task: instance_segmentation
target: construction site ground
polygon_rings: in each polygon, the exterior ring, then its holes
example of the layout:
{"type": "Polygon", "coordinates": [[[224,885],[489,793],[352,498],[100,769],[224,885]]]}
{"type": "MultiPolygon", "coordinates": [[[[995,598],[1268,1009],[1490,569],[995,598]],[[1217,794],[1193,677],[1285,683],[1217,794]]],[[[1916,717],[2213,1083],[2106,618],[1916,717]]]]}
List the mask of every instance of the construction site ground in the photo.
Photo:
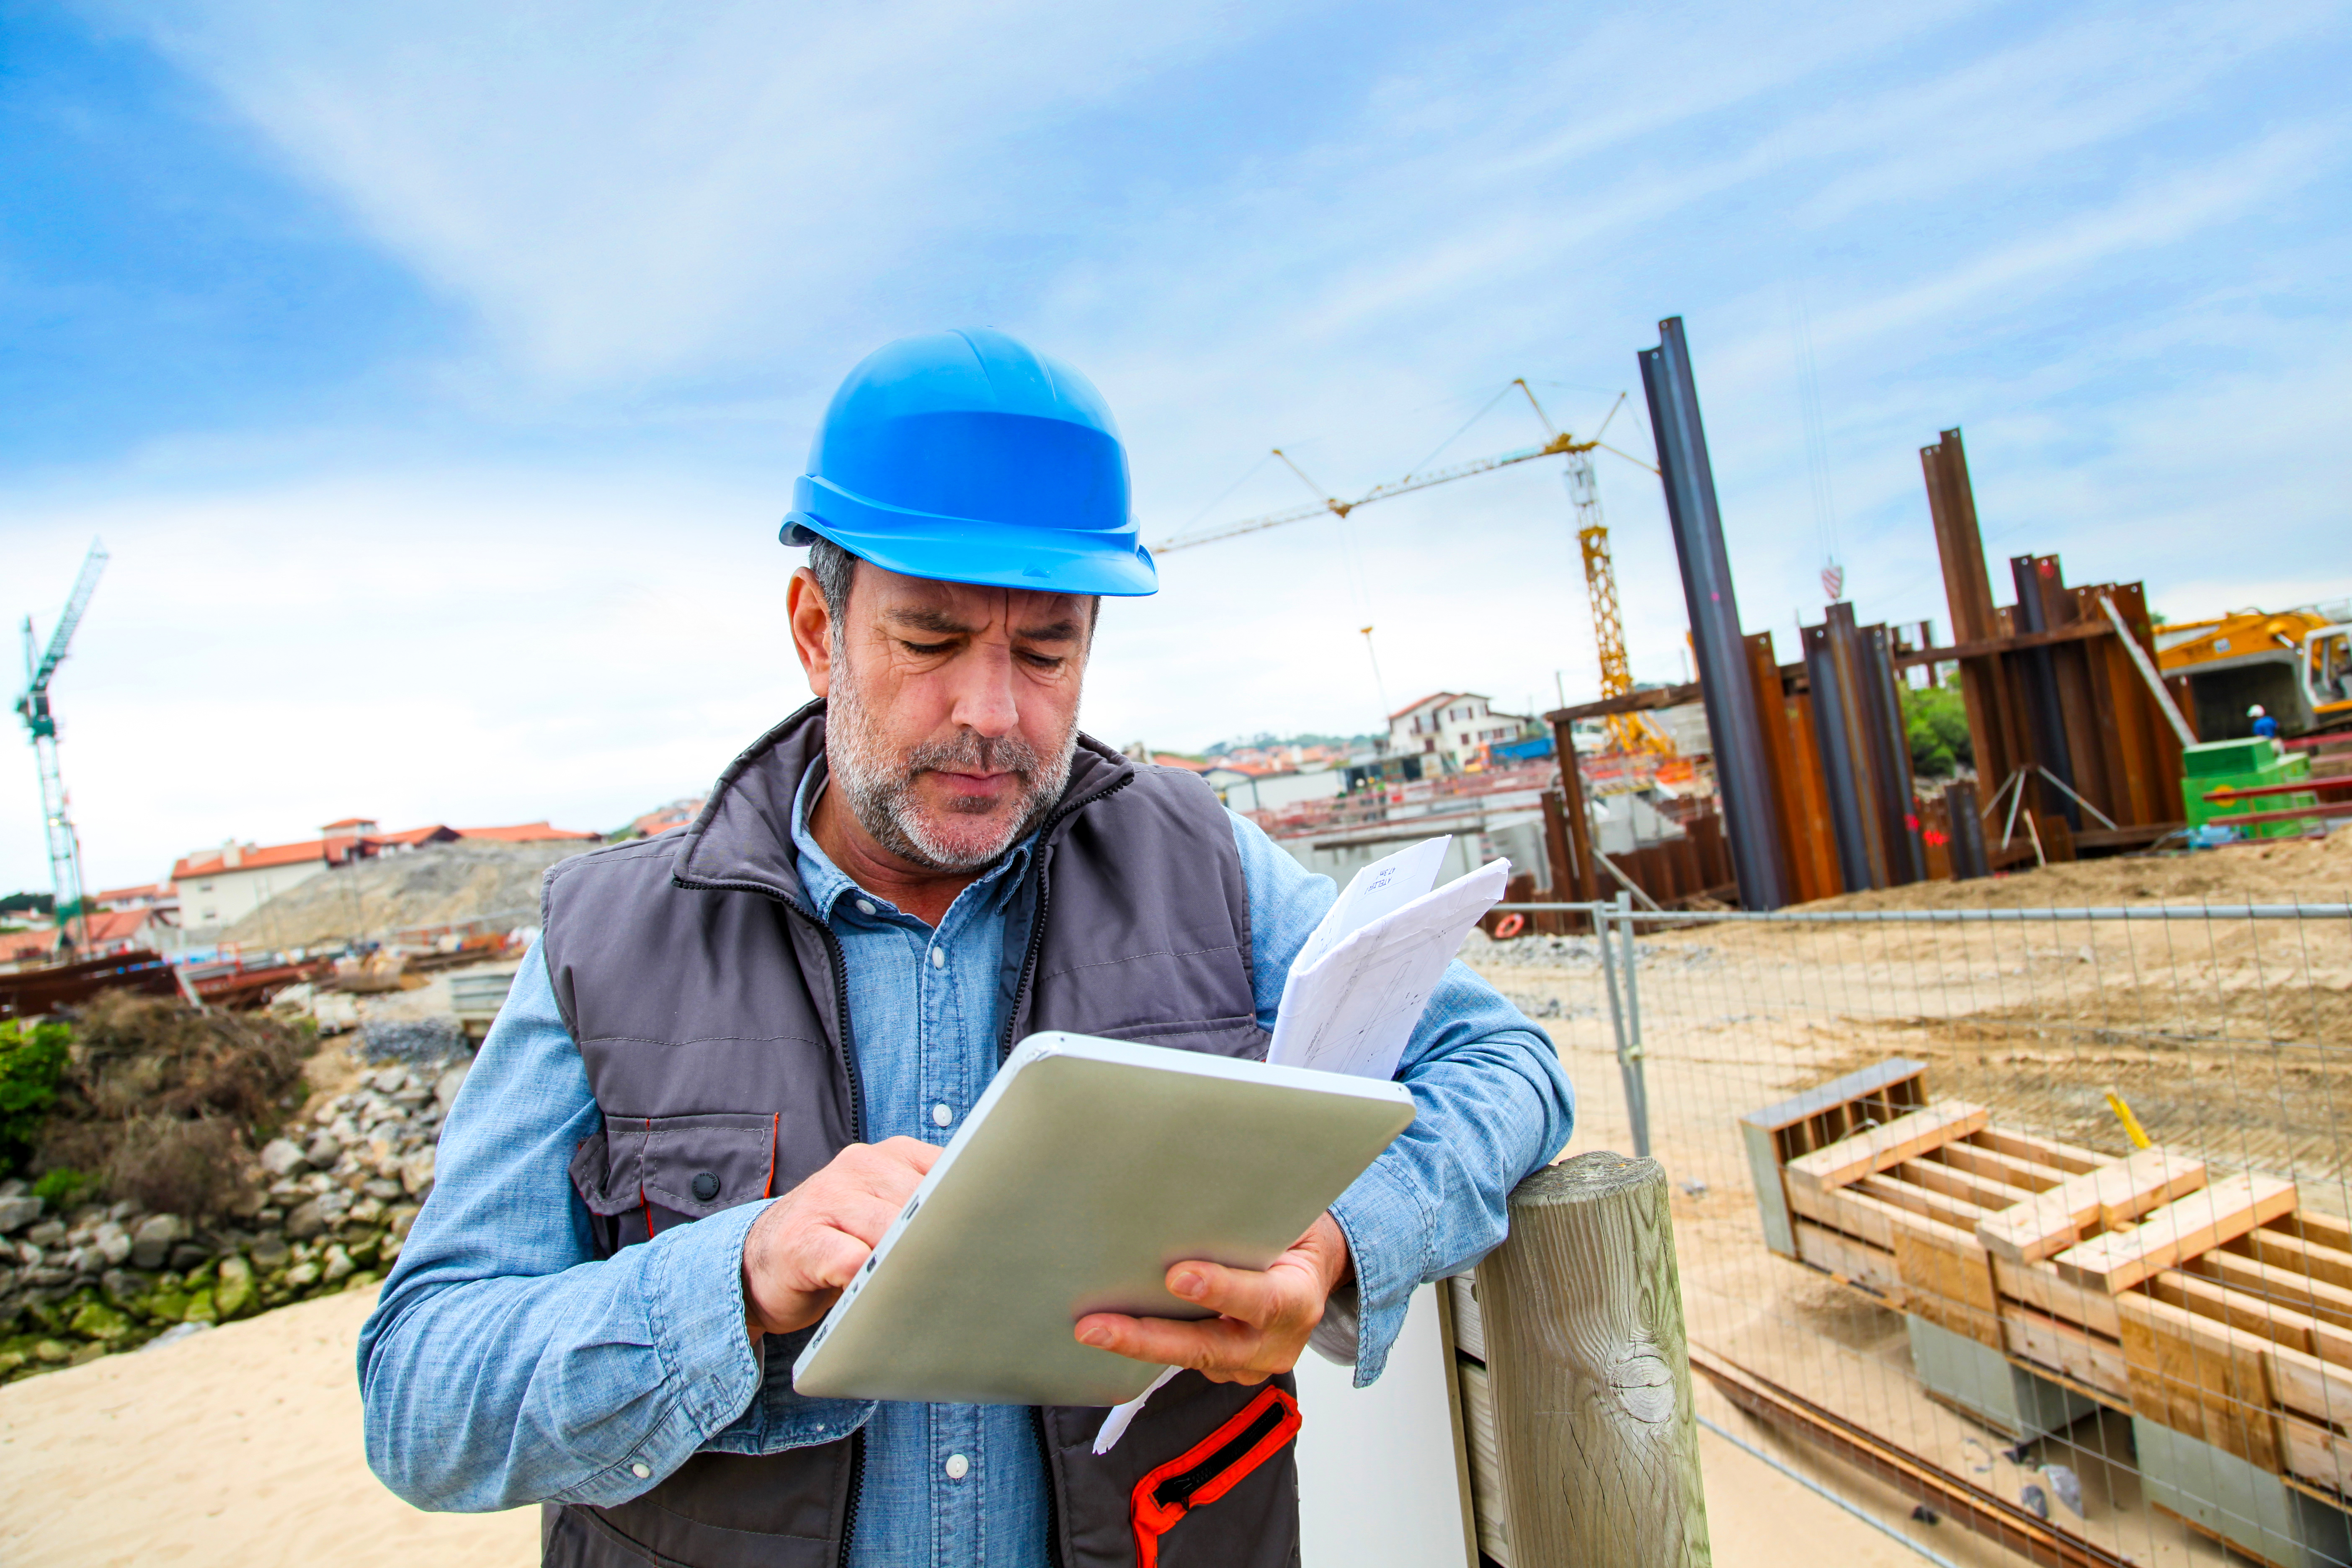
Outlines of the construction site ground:
{"type": "MultiPolygon", "coordinates": [[[[1737,1119],[1839,1075],[1896,1055],[1926,1061],[1930,1095],[1988,1104],[1998,1124],[2120,1156],[2129,1146],[2104,1095],[2116,1087],[2158,1142],[2219,1163],[2295,1179],[2304,1206],[2345,1215],[2352,1101],[2336,1052],[2352,1036],[2352,921],[1688,925],[1640,938],[1640,1003],[1653,1144],[1669,1176],[1692,1340],[2014,1501],[2036,1465],[2053,1458],[2082,1474],[2088,1520],[2059,1519],[2145,1563],[2224,1562],[2220,1550],[2142,1504],[2122,1416],[2090,1417],[2015,1465],[1999,1456],[2007,1440],[1925,1396],[1911,1373],[1905,1319],[1855,1290],[1766,1249],[1737,1119]]],[[[2352,832],[2324,839],[2243,845],[2187,856],[2074,863],[1967,884],[1940,882],[1822,901],[1812,910],[2352,901],[2352,832]]],[[[1570,1066],[1580,1103],[1572,1152],[1633,1148],[1598,951],[1592,938],[1525,937],[1496,943],[1475,932],[1463,956],[1552,1033],[1570,1066]]],[[[1948,1556],[1966,1535],[1950,1523],[1900,1525],[1948,1556]]],[[[1769,1434],[1756,1440],[1794,1462],[1820,1463],[1769,1434]]],[[[1842,1495],[1874,1487],[1842,1467],[1842,1495]]]]}
{"type": "MultiPolygon", "coordinates": [[[[539,1560],[540,1513],[534,1507],[479,1515],[426,1514],[393,1497],[367,1470],[362,1445],[355,1337],[376,1293],[372,1289],[336,1295],[226,1326],[148,1354],[112,1357],[0,1390],[0,1559],[15,1568],[94,1568],[166,1561],[192,1568],[266,1568],[431,1563],[455,1568],[521,1568],[539,1560]]],[[[1916,1557],[1711,1433],[1701,1442],[1717,1562],[1726,1568],[1802,1568],[1826,1561],[1858,1568],[1903,1568],[1916,1557]]],[[[1372,1563],[1367,1568],[1427,1568],[1426,1563],[1372,1563]]],[[[1738,1412],[1722,1413],[1725,1426],[1741,1431],[1738,1412]]],[[[1343,1568],[1308,1554],[1310,1568],[1343,1568]]]]}

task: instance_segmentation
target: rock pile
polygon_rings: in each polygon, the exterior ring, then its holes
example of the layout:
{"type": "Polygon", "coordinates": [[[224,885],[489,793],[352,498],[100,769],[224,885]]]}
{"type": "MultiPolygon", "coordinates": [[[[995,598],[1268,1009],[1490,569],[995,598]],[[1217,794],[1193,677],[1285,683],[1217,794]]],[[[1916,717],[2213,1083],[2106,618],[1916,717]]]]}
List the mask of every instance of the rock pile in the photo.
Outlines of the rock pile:
{"type": "Polygon", "coordinates": [[[142,1346],[294,1301],[375,1283],[395,1258],[432,1183],[440,1126],[469,1065],[462,1058],[450,1064],[385,1065],[265,1146],[259,1155],[269,1182],[261,1205],[237,1221],[199,1231],[179,1215],[142,1214],[133,1204],[86,1205],[53,1216],[20,1180],[0,1184],[0,1383],[142,1346]]]}

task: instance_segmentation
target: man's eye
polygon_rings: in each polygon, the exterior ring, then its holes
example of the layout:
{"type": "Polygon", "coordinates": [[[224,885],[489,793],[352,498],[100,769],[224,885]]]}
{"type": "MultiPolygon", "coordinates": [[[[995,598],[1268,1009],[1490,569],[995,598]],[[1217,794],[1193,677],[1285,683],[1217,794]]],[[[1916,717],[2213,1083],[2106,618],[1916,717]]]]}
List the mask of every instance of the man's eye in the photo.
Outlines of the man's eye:
{"type": "Polygon", "coordinates": [[[1066,661],[1062,657],[1028,653],[1024,653],[1022,657],[1034,668],[1042,670],[1053,670],[1061,668],[1066,661]]]}
{"type": "Polygon", "coordinates": [[[902,640],[902,646],[909,652],[919,657],[927,657],[938,655],[949,651],[952,645],[945,642],[930,644],[922,644],[902,640]]]}

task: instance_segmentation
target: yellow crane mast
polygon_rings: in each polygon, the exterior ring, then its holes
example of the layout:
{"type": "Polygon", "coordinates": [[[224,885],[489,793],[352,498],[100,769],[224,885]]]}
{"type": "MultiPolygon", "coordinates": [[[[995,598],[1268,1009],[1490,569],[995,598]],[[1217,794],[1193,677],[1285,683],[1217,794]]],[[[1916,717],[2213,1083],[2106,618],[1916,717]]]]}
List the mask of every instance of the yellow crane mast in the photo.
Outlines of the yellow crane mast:
{"type": "MultiPolygon", "coordinates": [[[[1172,536],[1151,546],[1157,555],[1328,514],[1343,519],[1363,505],[1545,457],[1560,456],[1566,458],[1566,480],[1577,523],[1577,539],[1593,618],[1602,698],[1622,697],[1633,689],[1607,529],[1602,518],[1591,453],[1604,448],[1655,475],[1656,468],[1599,439],[1625,399],[1622,394],[1592,439],[1580,441],[1555,427],[1523,377],[1509,384],[1523,394],[1549,434],[1545,443],[1435,469],[1419,470],[1377,486],[1351,501],[1328,496],[1319,502],[1172,536]]],[[[1675,747],[1645,716],[1619,713],[1605,720],[1614,751],[1630,754],[1675,755],[1675,747]]],[[[1320,489],[1278,447],[1273,454],[1313,489],[1320,489]]]]}

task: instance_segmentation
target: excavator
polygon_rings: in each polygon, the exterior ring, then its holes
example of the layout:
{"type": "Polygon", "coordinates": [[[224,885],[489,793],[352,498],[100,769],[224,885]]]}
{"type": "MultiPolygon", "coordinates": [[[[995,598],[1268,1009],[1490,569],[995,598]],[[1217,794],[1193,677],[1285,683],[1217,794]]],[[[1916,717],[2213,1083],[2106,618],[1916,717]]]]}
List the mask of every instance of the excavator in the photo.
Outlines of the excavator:
{"type": "Polygon", "coordinates": [[[2252,737],[2256,706],[2275,720],[2280,734],[2291,736],[2352,726],[2352,601],[2273,612],[2247,608],[2209,620],[2157,626],[2158,665],[2166,681],[2186,683],[2197,735],[2205,742],[2252,737]]]}

